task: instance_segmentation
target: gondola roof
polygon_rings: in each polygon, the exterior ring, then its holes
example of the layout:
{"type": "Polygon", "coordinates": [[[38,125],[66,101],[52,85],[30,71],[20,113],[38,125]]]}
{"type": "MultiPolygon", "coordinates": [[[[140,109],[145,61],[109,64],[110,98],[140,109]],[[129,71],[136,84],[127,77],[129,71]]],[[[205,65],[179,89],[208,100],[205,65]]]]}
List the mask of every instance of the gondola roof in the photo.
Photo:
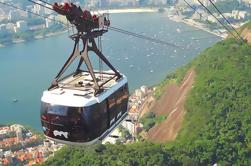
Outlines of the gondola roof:
{"type": "MultiPolygon", "coordinates": [[[[89,106],[93,104],[102,102],[103,100],[109,96],[115,91],[117,90],[126,83],[127,83],[127,78],[124,76],[117,80],[117,77],[111,72],[113,71],[109,71],[101,74],[103,79],[99,79],[98,83],[101,84],[105,84],[101,87],[105,90],[99,94],[95,96],[94,93],[93,84],[94,84],[89,73],[90,72],[82,72],[75,76],[73,74],[66,77],[59,81],[58,85],[59,86],[53,89],[44,91],[43,94],[42,98],[42,102],[49,103],[56,105],[61,105],[73,107],[80,107],[89,106]]],[[[96,79],[101,77],[101,75],[99,72],[95,72],[96,79]]]]}

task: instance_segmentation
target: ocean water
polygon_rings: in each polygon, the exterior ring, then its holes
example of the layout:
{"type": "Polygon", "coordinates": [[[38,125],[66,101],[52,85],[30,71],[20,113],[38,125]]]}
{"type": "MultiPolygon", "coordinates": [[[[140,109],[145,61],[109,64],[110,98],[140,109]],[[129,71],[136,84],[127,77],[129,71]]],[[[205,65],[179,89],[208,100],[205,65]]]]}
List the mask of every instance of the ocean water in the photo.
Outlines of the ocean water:
{"type": "MultiPolygon", "coordinates": [[[[144,40],[110,31],[102,38],[103,43],[102,48],[104,54],[117,69],[128,76],[130,92],[142,85],[154,85],[164,79],[167,74],[173,71],[177,68],[189,62],[202,51],[220,40],[219,38],[214,38],[196,41],[195,38],[214,37],[210,34],[202,31],[191,31],[195,29],[182,23],[177,23],[170,20],[165,16],[157,13],[133,13],[129,14],[113,14],[110,16],[112,26],[153,37],[181,46],[181,48],[174,48],[169,46],[157,44],[144,40]],[[181,30],[179,34],[177,28],[181,30]],[[187,33],[181,31],[188,31],[187,33]]],[[[40,130],[40,121],[39,116],[40,112],[40,100],[43,90],[48,88],[51,82],[70,54],[74,45],[73,41],[69,39],[66,33],[57,36],[14,45],[4,48],[0,48],[0,123],[18,123],[31,126],[40,130]],[[13,102],[13,99],[17,99],[19,102],[13,102]]],[[[91,58],[94,63],[98,60],[91,54],[91,58]]]]}

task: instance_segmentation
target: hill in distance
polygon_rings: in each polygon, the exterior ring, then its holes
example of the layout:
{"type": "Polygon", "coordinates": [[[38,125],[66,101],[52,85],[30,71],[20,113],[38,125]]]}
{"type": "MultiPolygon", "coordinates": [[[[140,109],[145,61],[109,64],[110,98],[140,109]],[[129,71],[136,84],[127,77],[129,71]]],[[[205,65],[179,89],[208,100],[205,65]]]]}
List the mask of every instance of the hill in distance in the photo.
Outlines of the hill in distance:
{"type": "Polygon", "coordinates": [[[231,38],[216,44],[212,47],[207,49],[191,62],[170,75],[158,86],[156,95],[160,97],[165,93],[165,88],[170,82],[170,80],[175,80],[176,83],[181,84],[187,72],[193,70],[196,75],[194,79],[193,86],[187,95],[184,105],[184,109],[186,113],[180,129],[174,141],[156,144],[145,141],[126,145],[121,144],[111,145],[98,145],[98,147],[80,148],[65,147],[54,155],[56,156],[49,159],[42,165],[75,165],[102,165],[113,166],[111,165],[146,166],[159,165],[163,166],[172,165],[212,165],[216,163],[219,165],[251,165],[251,63],[251,46],[246,43],[241,43],[231,38]],[[96,152],[94,148],[99,148],[101,152],[96,152]]]}

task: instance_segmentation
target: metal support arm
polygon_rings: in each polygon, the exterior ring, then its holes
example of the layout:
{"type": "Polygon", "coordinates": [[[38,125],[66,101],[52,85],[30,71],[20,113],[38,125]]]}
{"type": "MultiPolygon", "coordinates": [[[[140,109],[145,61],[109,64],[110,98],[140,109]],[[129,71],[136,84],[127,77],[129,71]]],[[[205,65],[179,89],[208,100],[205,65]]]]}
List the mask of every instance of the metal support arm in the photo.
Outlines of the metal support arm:
{"type": "Polygon", "coordinates": [[[51,86],[50,86],[48,90],[50,90],[55,87],[58,86],[58,80],[69,66],[75,59],[79,54],[79,45],[78,47],[79,42],[79,38],[76,38],[75,41],[74,48],[72,53],[68,59],[65,63],[63,67],[61,69],[57,75],[54,79],[51,86]]]}
{"type": "Polygon", "coordinates": [[[92,42],[92,47],[89,47],[90,50],[96,53],[103,62],[115,73],[118,78],[116,79],[120,79],[122,77],[121,75],[112,65],[106,58],[99,50],[97,47],[96,43],[94,39],[90,39],[91,44],[92,42]]]}
{"type": "Polygon", "coordinates": [[[82,63],[85,62],[85,63],[90,74],[93,80],[94,84],[95,95],[102,91],[102,86],[104,85],[99,85],[92,65],[90,60],[88,54],[89,51],[93,51],[111,70],[115,73],[115,77],[117,77],[117,80],[121,78],[122,77],[120,73],[116,70],[97,47],[96,43],[94,38],[97,36],[101,36],[102,34],[106,32],[107,31],[102,30],[101,32],[97,31],[91,32],[84,34],[79,34],[79,33],[73,36],[72,37],[72,38],[75,42],[74,48],[72,53],[61,69],[60,71],[54,79],[51,86],[50,86],[49,90],[54,88],[58,86],[58,81],[59,79],[63,74],[69,66],[76,58],[76,57],[80,56],[80,60],[76,70],[75,75],[79,74],[82,63]],[[80,38],[83,42],[83,49],[80,53],[79,51],[79,44],[80,38]],[[91,44],[91,46],[88,45],[89,41],[91,44]]]}

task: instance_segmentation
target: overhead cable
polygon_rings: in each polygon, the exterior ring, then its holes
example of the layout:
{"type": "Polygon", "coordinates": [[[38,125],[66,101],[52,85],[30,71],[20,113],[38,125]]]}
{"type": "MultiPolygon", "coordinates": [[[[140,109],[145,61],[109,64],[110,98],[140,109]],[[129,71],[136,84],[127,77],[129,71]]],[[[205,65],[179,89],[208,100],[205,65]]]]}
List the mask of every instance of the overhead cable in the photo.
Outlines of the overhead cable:
{"type": "MultiPolygon", "coordinates": [[[[156,43],[157,43],[170,46],[178,48],[180,48],[180,47],[174,44],[170,43],[154,38],[149,37],[144,35],[139,34],[125,30],[122,30],[124,29],[109,26],[108,28],[113,31],[114,31],[128,35],[132,36],[146,40],[156,43]]],[[[43,0],[38,0],[48,5],[53,6],[53,5],[43,0]]],[[[39,5],[40,5],[42,4],[32,1],[34,0],[28,0],[35,3],[39,5]]]]}
{"type": "Polygon", "coordinates": [[[139,38],[140,38],[151,41],[155,43],[157,43],[165,45],[174,47],[178,48],[182,48],[180,46],[170,43],[154,38],[153,38],[143,35],[128,31],[118,28],[114,27],[108,27],[109,29],[117,32],[132,36],[139,38]]]}
{"type": "Polygon", "coordinates": [[[37,16],[42,17],[46,19],[60,23],[66,26],[68,26],[66,24],[58,20],[54,19],[51,18],[47,16],[43,16],[28,10],[18,7],[9,3],[3,2],[0,1],[0,4],[2,4],[16,9],[24,11],[37,16]]]}
{"type": "MultiPolygon", "coordinates": [[[[132,36],[146,40],[150,41],[154,43],[158,43],[164,45],[173,46],[171,47],[181,48],[180,46],[170,43],[154,38],[149,37],[144,35],[139,34],[125,30],[124,30],[120,28],[112,27],[108,27],[110,30],[124,34],[132,36]]],[[[65,27],[69,27],[65,23],[51,18],[46,16],[41,15],[24,9],[8,3],[4,2],[1,2],[0,0],[0,4],[1,4],[17,9],[30,13],[37,16],[51,20],[59,23],[64,25],[65,27]]],[[[35,2],[35,4],[40,5],[43,7],[45,6],[39,3],[35,2]]],[[[32,0],[28,0],[28,1],[33,2],[32,0]]]]}
{"type": "MultiPolygon", "coordinates": [[[[197,9],[190,4],[185,0],[184,1],[190,8],[194,10],[194,12],[196,12],[200,17],[204,18],[204,19],[208,24],[212,25],[212,24],[207,18],[202,15],[202,13],[198,12],[197,9]]],[[[218,34],[222,33],[217,29],[216,30],[220,33],[218,34]]]]}
{"type": "Polygon", "coordinates": [[[28,1],[41,6],[50,10],[54,10],[53,9],[49,7],[38,2],[36,2],[32,0],[28,0],[28,1]]]}
{"type": "Polygon", "coordinates": [[[202,6],[202,7],[206,9],[208,13],[214,17],[228,32],[237,40],[239,40],[238,37],[235,36],[231,31],[232,30],[228,30],[230,29],[220,21],[207,7],[199,0],[197,0],[202,6]]]}
{"type": "Polygon", "coordinates": [[[53,6],[52,4],[48,3],[49,2],[42,0],[38,0],[48,5],[53,6]]]}
{"type": "Polygon", "coordinates": [[[213,0],[209,0],[210,2],[218,12],[219,14],[220,12],[220,14],[223,18],[230,26],[236,33],[241,40],[244,41],[243,39],[238,32],[232,25],[228,20],[222,13],[218,8],[212,1],[213,0]]]}

